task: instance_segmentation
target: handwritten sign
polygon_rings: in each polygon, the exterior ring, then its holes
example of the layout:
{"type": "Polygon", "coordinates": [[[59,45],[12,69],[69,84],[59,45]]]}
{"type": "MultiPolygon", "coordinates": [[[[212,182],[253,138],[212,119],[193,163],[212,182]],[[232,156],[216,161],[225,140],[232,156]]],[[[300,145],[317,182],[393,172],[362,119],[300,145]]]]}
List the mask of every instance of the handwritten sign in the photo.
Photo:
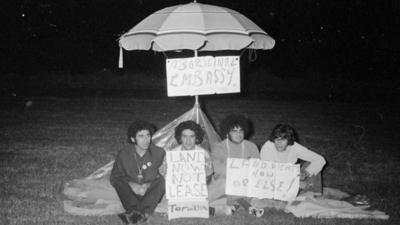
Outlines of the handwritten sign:
{"type": "Polygon", "coordinates": [[[206,56],[201,57],[167,59],[166,63],[168,96],[175,96],[198,95],[221,93],[236,93],[240,92],[240,63],[239,56],[222,56],[218,57],[206,56]]]}
{"type": "Polygon", "coordinates": [[[201,150],[196,150],[192,151],[167,151],[166,156],[167,165],[166,182],[166,197],[168,200],[168,219],[183,217],[203,217],[208,218],[209,214],[207,196],[208,198],[208,192],[206,183],[205,160],[205,152],[201,150]]]}
{"type": "Polygon", "coordinates": [[[251,197],[275,199],[285,201],[289,201],[296,198],[299,189],[300,179],[299,181],[300,167],[301,166],[288,163],[278,163],[255,159],[245,159],[227,158],[226,194],[251,197]]]}
{"type": "Polygon", "coordinates": [[[249,172],[250,164],[249,160],[245,159],[237,158],[228,158],[227,161],[227,167],[229,170],[227,168],[226,182],[226,194],[231,195],[243,196],[247,196],[248,190],[248,186],[249,178],[248,176],[249,172]]]}
{"type": "Polygon", "coordinates": [[[276,170],[275,182],[275,186],[274,199],[276,199],[286,201],[294,200],[296,198],[298,191],[300,183],[300,167],[298,164],[296,165],[280,163],[276,163],[275,172],[276,170]]]}
{"type": "Polygon", "coordinates": [[[249,173],[249,182],[248,197],[256,197],[263,196],[263,198],[273,199],[274,195],[276,173],[275,172],[275,163],[270,162],[257,159],[249,159],[251,166],[249,173]]]}
{"type": "Polygon", "coordinates": [[[182,201],[174,202],[169,201],[168,208],[168,219],[181,218],[197,217],[202,218],[208,218],[209,216],[209,207],[207,199],[202,201],[194,201],[196,202],[188,201],[182,201]]]}

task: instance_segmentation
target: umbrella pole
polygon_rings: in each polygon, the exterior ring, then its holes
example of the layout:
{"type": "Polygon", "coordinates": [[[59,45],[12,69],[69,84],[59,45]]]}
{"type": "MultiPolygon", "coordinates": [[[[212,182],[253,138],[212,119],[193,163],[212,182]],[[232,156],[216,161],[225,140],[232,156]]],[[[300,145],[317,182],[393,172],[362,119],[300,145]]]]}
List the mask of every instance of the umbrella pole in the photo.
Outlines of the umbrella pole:
{"type": "MultiPolygon", "coordinates": [[[[197,106],[196,109],[196,123],[199,123],[199,98],[197,94],[195,97],[195,105],[197,106]]],[[[196,50],[194,50],[194,57],[198,57],[198,51],[196,50]]]]}
{"type": "Polygon", "coordinates": [[[199,104],[198,95],[195,96],[195,101],[196,115],[196,123],[199,123],[199,104]]]}

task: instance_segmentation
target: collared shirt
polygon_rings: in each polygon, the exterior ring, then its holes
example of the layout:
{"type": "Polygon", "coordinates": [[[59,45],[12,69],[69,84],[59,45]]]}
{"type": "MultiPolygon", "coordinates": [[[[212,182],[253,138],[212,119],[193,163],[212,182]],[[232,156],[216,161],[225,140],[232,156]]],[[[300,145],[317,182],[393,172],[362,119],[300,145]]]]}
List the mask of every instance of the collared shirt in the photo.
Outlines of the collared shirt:
{"type": "Polygon", "coordinates": [[[165,152],[162,148],[152,145],[149,148],[141,158],[138,153],[137,155],[135,144],[130,144],[121,149],[118,154],[115,160],[111,174],[110,180],[117,179],[117,178],[126,180],[127,182],[144,183],[150,182],[154,180],[159,176],[159,168],[164,160],[165,152]],[[139,180],[138,176],[141,171],[143,178],[139,180]]]}

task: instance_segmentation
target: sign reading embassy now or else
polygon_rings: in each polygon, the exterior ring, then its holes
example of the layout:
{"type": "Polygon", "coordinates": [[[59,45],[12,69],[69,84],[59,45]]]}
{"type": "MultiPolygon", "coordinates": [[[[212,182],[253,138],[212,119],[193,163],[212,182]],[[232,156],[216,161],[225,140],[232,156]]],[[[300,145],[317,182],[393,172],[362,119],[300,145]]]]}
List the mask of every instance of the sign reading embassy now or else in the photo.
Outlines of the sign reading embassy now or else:
{"type": "Polygon", "coordinates": [[[300,167],[298,164],[270,162],[258,159],[250,159],[228,158],[227,161],[226,190],[226,194],[232,195],[261,198],[275,199],[285,201],[290,201],[296,198],[299,189],[300,179],[299,181],[300,167]]]}
{"type": "Polygon", "coordinates": [[[218,57],[206,56],[200,57],[168,59],[166,61],[167,80],[168,96],[176,96],[199,95],[221,93],[236,93],[240,92],[240,63],[239,56],[222,56],[218,57]]]}

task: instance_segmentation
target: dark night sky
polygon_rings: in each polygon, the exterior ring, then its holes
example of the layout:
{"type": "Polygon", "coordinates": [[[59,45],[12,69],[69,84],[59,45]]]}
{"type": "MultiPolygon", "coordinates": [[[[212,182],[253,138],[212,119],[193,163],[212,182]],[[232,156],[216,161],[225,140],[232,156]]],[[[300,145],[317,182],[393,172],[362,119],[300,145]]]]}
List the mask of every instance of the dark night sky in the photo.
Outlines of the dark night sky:
{"type": "MultiPolygon", "coordinates": [[[[362,79],[372,82],[385,80],[389,83],[398,82],[400,59],[400,2],[396,0],[375,1],[367,0],[337,0],[333,1],[313,0],[221,0],[217,1],[201,0],[197,2],[228,7],[245,15],[261,27],[276,40],[276,47],[269,51],[258,52],[259,58],[253,65],[258,67],[267,65],[277,74],[284,76],[300,71],[317,70],[337,76],[350,76],[354,79],[362,79]]],[[[2,9],[7,21],[2,32],[4,61],[1,67],[2,73],[36,74],[42,71],[71,70],[79,73],[101,68],[113,68],[117,67],[118,49],[117,38],[144,18],[155,11],[171,5],[188,3],[190,1],[153,0],[23,0],[21,1],[9,1],[2,9]]],[[[147,64],[139,60],[150,60],[161,61],[162,53],[155,57],[138,57],[138,63],[147,64]]],[[[131,58],[136,57],[139,53],[132,53],[131,58]]]]}

